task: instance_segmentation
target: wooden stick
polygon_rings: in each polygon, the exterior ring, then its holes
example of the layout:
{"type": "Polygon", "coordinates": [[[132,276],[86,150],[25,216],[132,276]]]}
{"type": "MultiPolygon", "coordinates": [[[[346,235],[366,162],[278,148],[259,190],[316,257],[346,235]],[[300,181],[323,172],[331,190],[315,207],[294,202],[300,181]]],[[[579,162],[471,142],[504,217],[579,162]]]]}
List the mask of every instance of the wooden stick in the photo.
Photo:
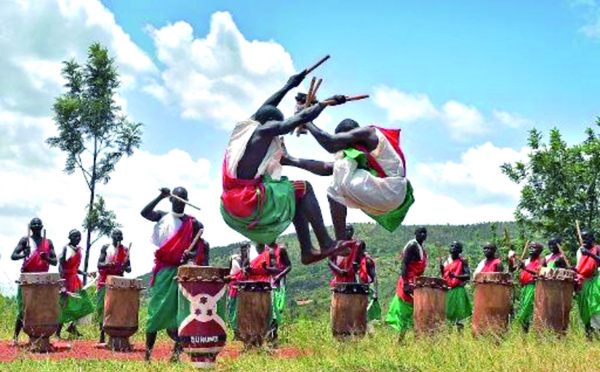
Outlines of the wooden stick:
{"type": "Polygon", "coordinates": [[[576,225],[578,236],[579,241],[581,246],[584,246],[584,242],[583,241],[581,232],[580,227],[578,220],[576,220],[576,225]]]}
{"type": "Polygon", "coordinates": [[[562,255],[565,260],[565,262],[567,266],[567,268],[569,268],[571,267],[569,263],[568,259],[562,248],[560,244],[557,243],[557,247],[559,248],[559,251],[562,255]]]}
{"type": "Polygon", "coordinates": [[[309,68],[305,70],[304,74],[307,75],[309,74],[318,67],[330,58],[330,55],[326,55],[326,56],[319,60],[319,61],[309,68]]]}
{"type": "Polygon", "coordinates": [[[308,91],[306,100],[305,107],[306,108],[310,106],[314,100],[314,96],[313,92],[315,87],[316,79],[316,77],[313,77],[311,80],[310,86],[308,91]]]}
{"type": "MultiPolygon", "coordinates": [[[[173,194],[174,193],[170,193],[170,196],[188,205],[193,208],[198,209],[196,210],[201,210],[201,208],[196,206],[192,204],[186,200],[178,196],[173,194]]],[[[159,190],[160,192],[160,189],[159,190]]]]}
{"type": "Polygon", "coordinates": [[[323,79],[321,78],[319,78],[316,84],[316,85],[313,90],[312,94],[312,98],[311,105],[313,101],[316,100],[316,95],[319,88],[321,84],[323,79]]]}
{"type": "Polygon", "coordinates": [[[195,236],[190,246],[184,251],[184,255],[191,252],[193,248],[197,243],[201,235],[202,235],[203,229],[201,228],[195,236]]]}
{"type": "Polygon", "coordinates": [[[522,253],[521,258],[520,260],[523,261],[528,247],[529,245],[529,240],[527,240],[522,253]]]}
{"type": "MultiPolygon", "coordinates": [[[[369,98],[369,95],[358,95],[356,96],[346,96],[346,102],[360,100],[364,99],[369,98]]],[[[332,99],[333,100],[328,100],[320,102],[321,105],[327,106],[337,104],[337,101],[332,99]]]]}

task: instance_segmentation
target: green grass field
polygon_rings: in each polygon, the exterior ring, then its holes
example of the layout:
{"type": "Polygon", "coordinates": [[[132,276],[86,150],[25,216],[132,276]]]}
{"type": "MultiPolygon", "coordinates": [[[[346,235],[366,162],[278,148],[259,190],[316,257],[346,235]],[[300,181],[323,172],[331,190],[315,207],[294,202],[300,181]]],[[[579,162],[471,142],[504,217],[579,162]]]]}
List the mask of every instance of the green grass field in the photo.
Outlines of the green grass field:
{"type": "MultiPolygon", "coordinates": [[[[387,327],[375,326],[371,335],[354,342],[339,343],[332,338],[326,314],[318,319],[296,319],[293,324],[289,319],[281,332],[281,346],[303,349],[311,355],[288,359],[275,358],[266,350],[249,352],[236,359],[220,359],[216,370],[223,371],[398,371],[448,372],[455,371],[600,371],[600,342],[593,343],[587,342],[577,320],[566,338],[561,339],[522,334],[515,325],[504,341],[498,344],[492,339],[473,339],[467,330],[463,335],[453,330],[446,330],[432,338],[417,339],[410,333],[402,344],[397,342],[398,334],[387,327]]],[[[156,371],[183,371],[196,369],[186,362],[174,365],[164,362],[156,362],[100,360],[31,360],[26,355],[13,362],[0,364],[1,371],[156,371]]],[[[6,343],[10,340],[14,319],[14,307],[12,299],[0,298],[0,312],[4,315],[0,321],[0,342],[6,343]]],[[[86,325],[81,328],[86,339],[95,340],[97,335],[93,325],[86,325]]],[[[137,342],[143,342],[143,332],[138,332],[133,339],[137,342]]],[[[143,329],[145,314],[140,315],[140,329],[143,329]]]]}

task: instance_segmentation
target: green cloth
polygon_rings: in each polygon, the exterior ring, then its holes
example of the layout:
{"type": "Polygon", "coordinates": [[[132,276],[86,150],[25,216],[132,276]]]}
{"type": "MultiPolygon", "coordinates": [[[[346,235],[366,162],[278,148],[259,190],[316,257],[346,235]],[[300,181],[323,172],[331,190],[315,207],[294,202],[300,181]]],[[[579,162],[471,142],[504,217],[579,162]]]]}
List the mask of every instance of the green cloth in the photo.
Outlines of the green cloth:
{"type": "Polygon", "coordinates": [[[237,311],[238,297],[236,294],[236,296],[228,298],[228,322],[230,327],[235,331],[237,330],[237,311]]]}
{"type": "Polygon", "coordinates": [[[385,317],[385,322],[393,328],[401,332],[405,332],[413,328],[413,313],[414,305],[403,300],[396,294],[393,299],[389,306],[388,312],[385,317]]]}
{"type": "Polygon", "coordinates": [[[596,275],[594,277],[584,281],[582,285],[582,290],[577,293],[576,298],[582,322],[586,326],[590,326],[591,320],[594,315],[600,314],[600,276],[596,275]]]}
{"type": "Polygon", "coordinates": [[[17,319],[21,319],[22,321],[24,314],[24,307],[23,303],[22,294],[20,286],[19,285],[17,292],[16,298],[17,310],[17,319]]]}
{"type": "Polygon", "coordinates": [[[558,259],[554,260],[550,262],[547,262],[547,267],[550,268],[556,268],[556,264],[558,259]]]}
{"type": "Polygon", "coordinates": [[[382,310],[378,300],[375,300],[371,298],[368,305],[367,310],[367,320],[368,322],[375,321],[380,321],[382,316],[382,310]]]}
{"type": "Polygon", "coordinates": [[[222,216],[227,225],[255,243],[270,244],[276,240],[287,228],[291,223],[294,217],[296,205],[295,196],[295,190],[293,185],[285,176],[278,180],[274,180],[267,176],[262,176],[261,181],[265,189],[265,195],[261,195],[260,189],[256,186],[256,191],[259,201],[256,210],[248,217],[242,218],[231,215],[224,207],[222,203],[220,208],[222,216]],[[255,224],[250,228],[248,226],[252,224],[255,224]]]}
{"type": "MultiPolygon", "coordinates": [[[[389,232],[393,232],[400,226],[413,203],[414,203],[414,192],[411,183],[407,181],[407,186],[406,195],[401,205],[394,210],[383,215],[374,215],[366,214],[370,217],[386,230],[389,232]]],[[[343,151],[345,157],[355,160],[358,164],[358,168],[366,170],[374,176],[378,176],[377,172],[373,169],[369,169],[367,157],[365,153],[357,149],[351,148],[343,151]]]]}
{"type": "Polygon", "coordinates": [[[282,313],[285,307],[286,293],[286,288],[283,281],[279,287],[273,287],[272,292],[272,320],[276,321],[277,325],[281,325],[282,317],[282,313]]]}
{"type": "Polygon", "coordinates": [[[522,325],[528,327],[531,323],[533,316],[535,296],[535,282],[526,285],[521,288],[520,304],[520,308],[519,313],[517,318],[522,325]]]}
{"type": "MultiPolygon", "coordinates": [[[[177,318],[178,304],[178,284],[175,278],[177,274],[177,267],[167,267],[160,270],[155,276],[153,284],[150,289],[147,319],[146,332],[156,332],[165,329],[174,329],[178,328],[177,318]]],[[[188,314],[189,312],[189,304],[188,306],[188,314]]]]}
{"type": "Polygon", "coordinates": [[[96,296],[96,308],[95,315],[96,321],[99,325],[101,327],[103,326],[104,310],[104,304],[106,292],[106,287],[104,284],[101,288],[97,289],[96,296]]]}
{"type": "Polygon", "coordinates": [[[61,313],[59,317],[59,324],[64,324],[70,322],[75,321],[84,317],[89,314],[94,313],[94,307],[92,302],[88,294],[85,290],[80,290],[75,293],[76,297],[70,295],[63,299],[64,303],[65,302],[61,309],[61,313]]]}
{"type": "Polygon", "coordinates": [[[459,322],[467,318],[472,315],[472,305],[466,290],[463,285],[458,287],[452,288],[447,291],[446,298],[446,317],[449,321],[454,322],[459,322]]]}

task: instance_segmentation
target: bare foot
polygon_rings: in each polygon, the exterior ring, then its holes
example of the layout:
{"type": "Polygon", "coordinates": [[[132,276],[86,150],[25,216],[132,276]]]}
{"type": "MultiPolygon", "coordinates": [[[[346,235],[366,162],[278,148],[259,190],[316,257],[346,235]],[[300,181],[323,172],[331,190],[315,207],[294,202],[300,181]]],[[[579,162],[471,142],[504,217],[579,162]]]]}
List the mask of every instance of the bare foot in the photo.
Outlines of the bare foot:
{"type": "Polygon", "coordinates": [[[337,241],[331,246],[327,247],[323,250],[319,251],[311,250],[311,253],[301,255],[301,260],[302,264],[306,265],[314,263],[319,261],[329,256],[337,255],[340,252],[345,250],[349,248],[349,244],[351,244],[351,241],[337,241]]]}

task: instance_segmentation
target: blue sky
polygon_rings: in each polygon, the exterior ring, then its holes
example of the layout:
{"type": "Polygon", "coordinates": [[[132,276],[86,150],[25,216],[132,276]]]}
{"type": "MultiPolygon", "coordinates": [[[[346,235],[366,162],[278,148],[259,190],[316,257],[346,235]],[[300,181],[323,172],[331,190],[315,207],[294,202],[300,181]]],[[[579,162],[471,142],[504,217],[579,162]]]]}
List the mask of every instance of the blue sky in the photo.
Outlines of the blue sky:
{"type": "MultiPolygon", "coordinates": [[[[145,124],[142,148],[132,157],[119,163],[110,184],[98,188],[123,225],[125,240],[140,250],[152,249],[148,242],[153,225],[139,217],[139,210],[157,194],[157,187],[184,185],[190,190],[190,199],[204,209],[195,215],[206,225],[205,236],[214,246],[242,240],[224,224],[218,212],[222,156],[234,123],[251,115],[266,97],[284,84],[289,75],[308,66],[327,53],[333,57],[315,73],[324,79],[320,95],[370,93],[371,99],[327,109],[317,123],[330,131],[342,118],[353,117],[361,123],[402,128],[409,178],[415,187],[416,203],[406,219],[407,224],[460,223],[511,219],[520,190],[498,171],[500,164],[526,158],[526,132],[535,126],[544,132],[557,125],[570,143],[581,139],[584,128],[592,125],[599,114],[600,2],[592,0],[514,1],[304,1],[240,1],[50,0],[28,1],[6,0],[0,3],[0,48],[11,51],[0,56],[0,177],[11,180],[0,187],[0,266],[10,278],[19,268],[7,259],[32,216],[41,216],[57,247],[65,244],[68,230],[80,226],[87,195],[81,176],[63,174],[64,155],[44,145],[44,140],[55,133],[51,108],[54,98],[62,93],[61,62],[72,57],[84,62],[87,47],[96,40],[107,46],[119,68],[123,83],[117,98],[131,119],[145,124]]],[[[308,136],[299,138],[285,137],[289,150],[296,155],[331,160],[308,136]]],[[[327,221],[326,188],[329,180],[290,169],[289,177],[310,179],[316,189],[327,221]]],[[[134,255],[134,274],[149,271],[152,255],[134,255]]],[[[280,105],[287,116],[292,113],[294,91],[280,105]]],[[[369,221],[361,212],[352,211],[350,221],[369,221]]]]}

